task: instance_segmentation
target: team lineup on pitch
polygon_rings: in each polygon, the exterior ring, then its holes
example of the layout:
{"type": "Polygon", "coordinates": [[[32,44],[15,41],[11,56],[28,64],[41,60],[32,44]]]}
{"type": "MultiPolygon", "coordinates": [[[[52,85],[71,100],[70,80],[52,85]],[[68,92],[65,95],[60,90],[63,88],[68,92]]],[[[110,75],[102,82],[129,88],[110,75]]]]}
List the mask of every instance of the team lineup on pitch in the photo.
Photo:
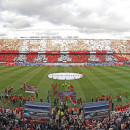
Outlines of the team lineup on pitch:
{"type": "MultiPolygon", "coordinates": [[[[50,95],[51,101],[52,103],[54,100],[53,96],[54,98],[53,92],[51,86],[53,84],[64,84],[73,85],[76,93],[76,97],[78,98],[81,96],[84,101],[87,102],[91,102],[91,96],[93,96],[95,102],[95,97],[98,96],[103,95],[107,96],[111,93],[113,96],[113,101],[118,104],[123,104],[129,102],[129,101],[130,100],[125,98],[125,93],[130,91],[129,87],[130,81],[129,82],[130,73],[129,66],[122,66],[94,67],[44,67],[36,67],[16,66],[1,66],[0,68],[1,70],[0,75],[2,75],[2,77],[0,77],[1,85],[0,84],[1,90],[1,94],[3,90],[4,92],[4,88],[1,87],[3,86],[7,88],[11,85],[14,89],[13,88],[14,93],[21,95],[31,96],[32,94],[35,98],[35,94],[26,93],[22,90],[21,92],[20,86],[25,82],[28,85],[32,86],[36,86],[38,89],[38,93],[39,97],[35,99],[37,100],[35,101],[40,101],[40,98],[43,98],[43,102],[47,102],[47,92],[50,91],[50,95]],[[116,102],[116,96],[120,93],[122,97],[122,102],[116,102]],[[60,72],[64,72],[61,77],[63,78],[58,79],[57,75],[61,75],[60,72]],[[70,74],[69,78],[73,77],[73,80],[67,80],[68,74],[70,74]],[[51,78],[48,78],[49,74],[53,75],[51,78]],[[53,74],[56,73],[56,78],[53,74]],[[66,75],[67,77],[63,77],[63,75],[66,75]],[[80,75],[83,78],[79,78],[80,75]],[[78,79],[76,79],[76,74],[78,79]],[[75,74],[76,73],[75,77],[73,74],[75,74]]],[[[68,89],[67,87],[62,89],[60,87],[59,91],[67,91],[68,89]]],[[[74,107],[73,106],[69,101],[68,104],[70,107],[74,107]]]]}

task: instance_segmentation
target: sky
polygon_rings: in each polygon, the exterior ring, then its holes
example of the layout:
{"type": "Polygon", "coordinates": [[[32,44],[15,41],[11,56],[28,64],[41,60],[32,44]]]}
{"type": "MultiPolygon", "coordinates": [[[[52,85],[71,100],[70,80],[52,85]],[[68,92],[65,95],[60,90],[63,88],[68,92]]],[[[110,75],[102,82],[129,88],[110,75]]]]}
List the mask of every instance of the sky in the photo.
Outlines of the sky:
{"type": "Polygon", "coordinates": [[[41,32],[45,30],[60,30],[57,35],[63,30],[65,35],[75,35],[83,36],[85,37],[87,35],[96,36],[92,34],[94,34],[99,35],[100,33],[110,35],[130,36],[130,0],[0,0],[0,35],[5,34],[10,32],[10,30],[29,30],[31,34],[32,29],[36,31],[41,30],[41,32]]]}

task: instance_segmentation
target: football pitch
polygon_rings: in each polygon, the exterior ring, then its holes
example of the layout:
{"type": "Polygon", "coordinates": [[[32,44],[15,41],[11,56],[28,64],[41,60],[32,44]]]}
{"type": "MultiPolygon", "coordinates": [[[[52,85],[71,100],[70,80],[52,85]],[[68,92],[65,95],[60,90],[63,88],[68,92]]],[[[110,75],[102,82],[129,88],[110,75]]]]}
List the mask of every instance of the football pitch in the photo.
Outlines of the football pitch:
{"type": "MultiPolygon", "coordinates": [[[[65,83],[70,85],[70,84],[74,86],[74,91],[76,92],[76,96],[77,98],[82,97],[82,99],[86,102],[91,102],[91,96],[93,96],[95,102],[95,97],[103,95],[108,96],[106,95],[112,94],[114,103],[116,104],[125,104],[126,102],[130,102],[130,67],[128,66],[107,66],[87,67],[41,67],[21,66],[0,66],[0,94],[5,91],[5,88],[9,88],[11,85],[13,88],[13,94],[20,95],[29,96],[33,95],[36,100],[34,101],[40,101],[40,98],[43,98],[43,102],[47,102],[47,99],[48,91],[50,91],[50,95],[52,104],[53,107],[54,94],[53,93],[52,84],[57,84],[58,86],[57,88],[59,92],[64,91],[69,91],[68,87],[66,87],[62,88],[62,85],[59,89],[59,84],[62,84],[61,85],[65,83]],[[64,80],[51,79],[46,75],[53,73],[61,73],[59,72],[64,72],[79,73],[83,75],[83,77],[79,79],[72,80],[68,80],[64,81],[64,80]],[[37,100],[35,94],[25,93],[23,89],[21,91],[21,86],[22,86],[24,82],[28,85],[35,86],[39,87],[38,88],[38,96],[37,100]],[[117,103],[116,98],[118,94],[119,93],[120,93],[122,97],[122,102],[118,103],[117,103]],[[127,91],[129,99],[126,99],[125,94],[127,91]]],[[[67,104],[71,107],[74,107],[73,106],[69,100],[67,104]]],[[[2,100],[1,99],[0,104],[1,105],[3,105],[2,100]]],[[[5,105],[8,105],[7,102],[5,105]]]]}

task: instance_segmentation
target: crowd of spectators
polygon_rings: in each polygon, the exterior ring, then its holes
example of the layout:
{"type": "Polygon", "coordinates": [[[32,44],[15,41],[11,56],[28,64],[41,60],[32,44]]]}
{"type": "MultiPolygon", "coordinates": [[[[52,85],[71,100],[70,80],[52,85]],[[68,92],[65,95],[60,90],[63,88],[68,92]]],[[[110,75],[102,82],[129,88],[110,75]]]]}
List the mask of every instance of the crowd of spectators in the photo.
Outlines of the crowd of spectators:
{"type": "Polygon", "coordinates": [[[51,55],[47,54],[21,54],[17,53],[19,54],[0,54],[0,62],[22,62],[26,63],[24,62],[33,63],[47,63],[45,62],[50,63],[89,63],[93,62],[97,63],[101,62],[99,63],[104,63],[108,62],[106,63],[117,62],[127,62],[128,60],[127,58],[122,56],[116,55],[110,54],[112,55],[103,55],[89,54],[87,55],[71,54],[62,55],[58,54],[54,55],[56,54],[51,55]]]}
{"type": "Polygon", "coordinates": [[[0,129],[3,130],[86,130],[90,129],[97,130],[129,130],[130,128],[130,113],[129,111],[119,112],[121,111],[115,112],[111,112],[110,115],[103,118],[84,119],[83,116],[82,108],[78,109],[73,109],[69,110],[68,106],[66,105],[61,108],[55,107],[52,111],[51,117],[49,122],[45,123],[46,122],[41,122],[33,120],[31,120],[24,118],[20,113],[22,112],[16,112],[18,111],[17,109],[13,110],[12,110],[8,108],[0,108],[0,129]]]}
{"type": "Polygon", "coordinates": [[[0,57],[0,61],[3,62],[37,62],[41,63],[46,62],[72,62],[76,63],[93,62],[103,62],[122,61],[130,61],[129,50],[129,41],[127,40],[107,40],[93,39],[87,40],[89,39],[7,39],[5,40],[0,40],[0,53],[1,51],[0,57]],[[78,52],[82,52],[87,51],[91,54],[87,55],[78,55],[80,54],[75,55],[71,54],[72,55],[56,55],[54,56],[42,54],[26,54],[26,52],[45,52],[47,51],[51,51],[56,52],[54,51],[65,52],[71,52],[69,51],[78,52]],[[116,55],[111,54],[97,55],[91,53],[92,52],[111,52],[115,54],[116,55]],[[8,53],[6,54],[3,53],[8,53]]]}
{"type": "Polygon", "coordinates": [[[36,52],[41,51],[92,51],[90,52],[97,51],[110,51],[118,53],[129,53],[129,41],[127,40],[106,40],[94,39],[96,40],[89,39],[91,40],[85,39],[8,39],[4,40],[0,40],[0,51],[36,51],[36,52]]]}
{"type": "MultiPolygon", "coordinates": [[[[24,109],[23,107],[26,101],[34,101],[34,97],[32,95],[30,98],[25,96],[12,94],[13,88],[12,86],[8,88],[5,88],[5,92],[3,92],[0,96],[0,100],[6,103],[10,106],[10,102],[16,107],[14,108],[9,108],[11,107],[6,108],[2,106],[0,108],[0,129],[3,130],[86,130],[91,129],[96,130],[100,130],[100,129],[104,130],[108,129],[109,130],[129,130],[130,128],[130,118],[129,103],[126,104],[122,106],[115,106],[115,111],[111,111],[110,115],[102,118],[99,118],[85,119],[83,115],[83,111],[82,104],[85,103],[82,99],[81,97],[76,99],[78,100],[73,99],[79,104],[81,104],[79,108],[68,108],[67,103],[63,101],[63,104],[57,105],[58,103],[55,104],[55,99],[54,102],[54,106],[56,107],[52,108],[51,114],[49,122],[44,122],[36,120],[32,120],[24,118],[24,109]]],[[[95,98],[91,97],[91,102],[97,101],[95,102],[107,100],[112,104],[112,97],[111,93],[108,97],[103,95],[95,98]]],[[[56,87],[61,87],[60,85],[56,84],[54,85],[52,84],[53,91],[55,96],[58,94],[56,87]]],[[[62,84],[62,88],[67,86],[72,91],[74,91],[74,87],[71,85],[62,84]]],[[[22,87],[21,85],[21,91],[25,86],[25,82],[22,87]]],[[[126,99],[128,99],[128,94],[126,91],[126,99]]],[[[48,93],[48,98],[49,98],[50,92],[49,90],[48,93]]],[[[70,98],[73,102],[72,98],[74,98],[70,96],[70,98]]],[[[119,98],[122,95],[118,94],[119,98]]],[[[38,98],[37,94],[35,98],[38,98]]],[[[47,100],[49,100],[50,103],[50,99],[47,100]]]]}

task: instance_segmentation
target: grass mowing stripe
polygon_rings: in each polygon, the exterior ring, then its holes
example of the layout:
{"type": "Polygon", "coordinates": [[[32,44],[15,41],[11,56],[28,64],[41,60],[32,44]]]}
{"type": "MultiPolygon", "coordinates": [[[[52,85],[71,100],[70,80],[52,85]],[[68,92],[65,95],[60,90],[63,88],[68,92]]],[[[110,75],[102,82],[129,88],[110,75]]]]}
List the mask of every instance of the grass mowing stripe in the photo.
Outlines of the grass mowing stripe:
{"type": "MultiPolygon", "coordinates": [[[[126,84],[130,84],[129,78],[128,80],[127,78],[125,79],[121,78],[120,74],[117,74],[116,70],[115,72],[113,68],[112,72],[110,69],[109,71],[109,68],[104,67],[103,66],[102,71],[107,71],[107,76],[111,77],[112,76],[115,81],[119,83],[120,83],[120,85],[125,87],[124,84],[127,86],[126,84]],[[122,82],[123,79],[124,82],[122,82]]],[[[124,75],[125,75],[125,74],[124,73],[124,75]]]]}
{"type": "Polygon", "coordinates": [[[43,83],[46,79],[48,84],[47,90],[48,89],[49,91],[48,87],[52,87],[51,86],[54,81],[54,79],[48,78],[48,74],[52,73],[56,73],[56,72],[58,69],[56,66],[55,69],[51,67],[48,67],[49,70],[47,72],[43,77],[43,80],[42,79],[38,85],[39,87],[40,85],[39,84],[43,81],[43,83]]]}
{"type": "Polygon", "coordinates": [[[51,85],[53,83],[53,79],[48,78],[48,76],[46,76],[50,73],[53,73],[59,69],[56,67],[55,68],[55,69],[51,67],[48,67],[46,70],[46,71],[43,76],[41,80],[38,85],[39,93],[39,98],[43,98],[43,101],[46,102],[47,102],[47,99],[48,91],[50,91],[50,95],[52,103],[53,106],[53,100],[54,98],[53,93],[51,89],[52,88],[51,85]]]}
{"type": "MultiPolygon", "coordinates": [[[[8,68],[6,68],[0,71],[0,76],[8,75],[7,76],[11,73],[20,69],[22,68],[20,67],[12,66],[8,66],[8,68]]],[[[0,77],[0,78],[1,78],[2,77],[0,77]]]]}
{"type": "Polygon", "coordinates": [[[95,74],[91,71],[93,71],[93,67],[91,67],[88,69],[85,68],[86,71],[90,77],[93,77],[92,83],[94,84],[96,88],[100,91],[102,95],[107,95],[107,90],[106,92],[107,88],[105,87],[106,85],[100,78],[100,77],[95,76],[95,74]]]}
{"type": "MultiPolygon", "coordinates": [[[[94,74],[92,75],[95,75],[98,79],[100,81],[97,81],[97,84],[100,84],[98,86],[102,87],[102,90],[103,88],[105,92],[104,95],[107,95],[111,93],[109,93],[110,91],[114,92],[114,90],[110,88],[109,87],[107,83],[106,82],[105,83],[106,79],[102,80],[101,78],[101,76],[102,78],[101,73],[99,77],[98,73],[94,70],[100,67],[91,67],[90,66],[89,71],[92,71],[90,72],[94,74]]],[[[100,95],[99,94],[99,96],[100,96],[100,95]]]]}
{"type": "MultiPolygon", "coordinates": [[[[110,91],[108,91],[107,96],[108,94],[112,93],[113,96],[115,100],[118,93],[116,93],[118,88],[117,88],[118,86],[116,87],[116,89],[114,89],[115,88],[114,86],[118,85],[117,84],[110,88],[110,89],[109,89],[110,91]],[[115,90],[113,91],[113,90],[115,90]]],[[[101,76],[101,73],[98,72],[98,71],[96,72],[96,70],[94,70],[94,71],[97,77],[100,77],[102,80],[107,81],[107,84],[111,83],[109,79],[107,79],[107,77],[105,77],[106,74],[105,75],[101,76]],[[102,78],[104,78],[104,79],[102,79],[102,78]],[[101,77],[103,77],[101,78],[101,77]],[[104,78],[105,77],[105,78],[104,78]]],[[[125,98],[125,93],[126,91],[118,90],[119,93],[122,95],[122,99],[123,99],[123,101],[125,101],[125,103],[128,102],[129,100],[128,100],[125,98]]],[[[93,69],[98,69],[98,70],[104,68],[104,67],[93,67],[93,69]]],[[[122,103],[118,103],[116,101],[114,101],[116,104],[122,104],[122,103]]],[[[104,73],[102,73],[103,75],[104,73]]],[[[112,85],[110,85],[111,87],[112,85]]],[[[126,88],[125,90],[127,90],[126,88]]],[[[109,87],[109,86],[108,86],[109,87]]],[[[107,91],[107,90],[106,90],[107,91]]]]}
{"type": "MultiPolygon", "coordinates": [[[[76,92],[76,102],[77,100],[82,95],[82,99],[85,100],[86,97],[85,97],[84,93],[83,93],[80,85],[78,81],[78,79],[74,79],[74,80],[66,80],[66,82],[67,84],[72,85],[74,86],[74,90],[76,92]]],[[[75,73],[75,69],[73,70],[71,67],[64,67],[64,70],[66,73],[70,73],[71,72],[71,73],[75,73]]],[[[67,101],[67,103],[69,106],[71,106],[71,107],[77,107],[73,105],[72,102],[70,100],[67,101]]],[[[65,91],[71,91],[71,89],[67,87],[65,87],[65,91]]],[[[68,98],[69,99],[69,98],[68,98]]],[[[78,105],[77,106],[78,106],[78,105]]]]}
{"type": "Polygon", "coordinates": [[[128,66],[114,66],[118,69],[119,67],[119,70],[126,71],[124,72],[130,71],[130,67],[128,66]]]}
{"type": "Polygon", "coordinates": [[[125,71],[120,70],[120,68],[118,68],[115,66],[110,66],[112,67],[108,66],[108,70],[109,69],[114,72],[118,73],[120,75],[125,75],[130,76],[129,72],[130,74],[130,70],[127,70],[127,72],[125,71]]]}
{"type": "MultiPolygon", "coordinates": [[[[86,97],[84,91],[83,92],[82,87],[79,81],[79,79],[75,79],[71,81],[73,82],[71,83],[74,87],[74,90],[76,87],[76,91],[77,93],[75,94],[79,95],[76,97],[79,98],[82,94],[82,97],[85,101],[86,97]],[[73,83],[74,81],[74,85],[73,83]]],[[[71,67],[70,70],[72,73],[77,73],[78,69],[79,68],[75,68],[71,67]]]]}
{"type": "MultiPolygon", "coordinates": [[[[32,69],[27,75],[23,76],[22,80],[20,81],[23,82],[19,85],[23,84],[24,81],[27,85],[32,85],[33,87],[33,84],[29,84],[28,82],[35,77],[37,80],[37,76],[36,75],[42,70],[46,68],[44,67],[45,68],[39,67],[32,67],[32,69]]],[[[35,98],[35,94],[27,93],[22,90],[22,92],[19,86],[19,88],[16,92],[15,90],[15,94],[17,92],[19,94],[23,93],[25,96],[29,96],[33,95],[35,98]]]]}
{"type": "Polygon", "coordinates": [[[36,86],[37,86],[37,85],[40,81],[43,75],[44,75],[44,70],[45,72],[47,67],[42,67],[44,68],[41,68],[39,72],[35,74],[34,75],[27,83],[28,84],[34,86],[32,85],[36,86]]]}
{"type": "MultiPolygon", "coordinates": [[[[97,79],[99,80],[95,81],[95,77],[94,76],[93,83],[94,81],[96,85],[97,83],[97,86],[103,87],[101,88],[104,89],[105,93],[104,92],[105,96],[107,94],[108,95],[109,94],[108,91],[110,91],[110,88],[108,88],[108,84],[105,82],[106,81],[101,79],[101,74],[99,77],[98,72],[97,74],[95,70],[93,70],[97,67],[91,67],[87,69],[93,74],[93,75],[97,77],[97,79]]],[[[98,96],[100,96],[99,94],[98,96]]],[[[100,90],[99,89],[99,91],[100,91],[100,90]]]]}
{"type": "MultiPolygon", "coordinates": [[[[67,80],[66,82],[67,84],[72,84],[74,86],[74,91],[76,92],[76,98],[80,98],[80,95],[82,97],[82,100],[84,100],[85,101],[86,100],[86,97],[81,87],[81,86],[78,79],[74,79],[74,80],[67,80]],[[81,95],[82,95],[82,96],[81,95]]],[[[64,67],[65,72],[71,72],[71,73],[76,73],[77,70],[77,68],[73,68],[73,67],[64,67]]],[[[70,102],[70,100],[68,100],[68,105],[72,106],[73,107],[74,107],[73,104],[70,102]]],[[[66,91],[68,90],[68,87],[65,87],[66,88],[66,91]]],[[[70,89],[69,89],[70,92],[70,89]]]]}
{"type": "MultiPolygon", "coordinates": [[[[61,72],[72,72],[81,73],[83,74],[83,78],[76,80],[71,80],[66,83],[74,85],[74,89],[76,89],[77,95],[77,97],[81,96],[83,100],[91,101],[90,97],[93,96],[93,97],[101,95],[103,94],[106,89],[106,94],[112,93],[114,98],[116,97],[118,92],[121,94],[124,102],[130,101],[130,99],[126,100],[125,95],[126,90],[129,94],[130,90],[129,83],[130,85],[129,76],[129,67],[124,66],[108,67],[80,67],[52,67],[34,67],[14,66],[5,66],[7,67],[0,66],[0,72],[2,76],[0,78],[0,87],[1,91],[4,91],[4,88],[13,85],[14,90],[12,91],[16,94],[22,94],[26,96],[29,96],[34,95],[35,98],[35,94],[31,94],[27,93],[20,89],[20,86],[25,82],[30,85],[35,85],[33,84],[35,81],[33,80],[36,80],[36,85],[38,87],[39,91],[39,98],[35,100],[38,101],[42,97],[45,102],[47,101],[46,97],[49,89],[51,94],[52,105],[53,107],[53,103],[54,97],[52,89],[51,84],[61,84],[65,82],[64,80],[58,80],[50,79],[46,76],[50,73],[61,72]],[[111,86],[111,87],[107,89],[105,88],[104,90],[104,81],[106,85],[111,86]],[[14,69],[16,71],[9,72],[6,70],[10,70],[14,69]],[[40,78],[38,73],[40,73],[41,71],[40,78]],[[127,70],[128,71],[123,71],[123,70],[127,70]],[[5,73],[2,72],[6,71],[5,72],[5,73]],[[121,67],[121,72],[120,70],[121,67]],[[99,78],[100,80],[97,79],[99,78]]],[[[69,107],[73,107],[73,106],[69,101],[68,103],[69,107]]],[[[64,91],[63,88],[57,88],[61,91],[64,91]]],[[[68,88],[64,89],[67,90],[67,89],[68,88]]]]}
{"type": "MultiPolygon", "coordinates": [[[[57,84],[61,84],[61,86],[64,82],[65,84],[65,80],[59,80],[53,79],[53,83],[54,85],[57,84]]],[[[61,73],[65,72],[64,67],[57,67],[57,69],[56,73],[61,73]]],[[[64,91],[65,91],[65,88],[62,87],[58,88],[57,86],[57,88],[59,92],[64,91]]],[[[52,89],[51,91],[53,91],[52,89]]],[[[53,94],[52,93],[52,95],[53,95],[53,94]]]]}
{"type": "Polygon", "coordinates": [[[0,67],[0,73],[4,72],[8,72],[6,71],[9,70],[13,68],[17,68],[17,66],[5,66],[1,68],[1,65],[0,67]]]}
{"type": "MultiPolygon", "coordinates": [[[[85,102],[89,100],[91,96],[90,95],[91,91],[92,92],[91,90],[90,92],[89,94],[88,90],[89,89],[90,90],[94,89],[93,88],[92,86],[93,86],[91,82],[90,80],[89,82],[89,79],[86,80],[87,77],[85,76],[84,78],[84,76],[76,81],[78,82],[80,89],[81,93],[79,93],[79,88],[77,88],[77,92],[78,96],[84,95],[82,96],[84,97],[82,97],[85,102]],[[87,90],[86,88],[87,88],[89,88],[87,90]],[[87,85],[86,83],[87,80],[87,85]]],[[[81,74],[83,73],[82,70],[79,69],[79,67],[72,67],[71,70],[72,68],[73,72],[81,74]]]]}
{"type": "MultiPolygon", "coordinates": [[[[56,67],[57,69],[55,73],[64,73],[65,72],[64,67],[56,67]]],[[[53,84],[57,84],[55,83],[60,84],[66,83],[65,82],[65,80],[61,80],[53,79],[53,84]]]]}
{"type": "MultiPolygon", "coordinates": [[[[117,96],[118,92],[115,90],[114,89],[116,88],[115,85],[119,86],[120,84],[113,79],[113,77],[112,79],[107,76],[107,74],[108,76],[107,71],[102,72],[103,67],[95,67],[93,68],[95,72],[95,76],[100,77],[101,80],[105,82],[106,82],[107,86],[108,89],[109,87],[108,91],[109,89],[109,93],[106,95],[110,94],[110,93],[115,95],[116,94],[117,96]],[[110,81],[111,81],[111,82],[110,83],[110,81]]],[[[112,78],[112,74],[111,76],[112,78]]]]}
{"type": "Polygon", "coordinates": [[[130,84],[130,80],[128,79],[122,79],[119,74],[118,76],[116,75],[114,75],[114,73],[110,71],[108,71],[109,70],[105,67],[103,67],[102,71],[106,71],[107,70],[108,74],[107,72],[107,76],[111,78],[112,79],[113,77],[114,80],[120,84],[120,86],[123,86],[128,88],[129,90],[130,86],[129,87],[130,84]],[[112,75],[112,78],[111,77],[112,75]],[[124,84],[125,84],[125,85],[124,86],[124,84]]]}
{"type": "Polygon", "coordinates": [[[23,77],[23,75],[28,73],[28,70],[32,69],[31,68],[31,67],[21,67],[21,71],[20,69],[17,73],[15,71],[15,74],[13,76],[5,78],[4,80],[0,80],[1,84],[0,85],[1,90],[14,84],[12,83],[17,80],[15,79],[21,78],[19,77],[23,77]]]}
{"type": "MultiPolygon", "coordinates": [[[[86,90],[89,91],[85,94],[88,94],[90,99],[91,96],[98,96],[100,94],[101,96],[102,93],[98,87],[97,89],[97,84],[95,84],[94,79],[94,78],[91,74],[87,69],[90,69],[88,68],[84,67],[80,67],[78,68],[82,71],[83,75],[87,76],[85,78],[86,79],[84,83],[84,87],[85,85],[84,90],[86,86],[86,90]],[[90,93],[91,91],[92,95],[90,95],[89,90],[91,90],[90,93]],[[87,81],[88,82],[90,86],[87,85],[87,81]],[[86,78],[87,77],[87,80],[86,78]],[[95,92],[95,90],[96,90],[96,91],[95,92]]],[[[82,78],[84,79],[84,77],[82,78]]],[[[82,80],[81,78],[80,80],[82,80]]]]}
{"type": "MultiPolygon", "coordinates": [[[[128,71],[126,70],[130,71],[130,67],[128,66],[115,66],[115,68],[120,70],[121,71],[128,71]]],[[[114,66],[113,65],[113,67],[114,67],[114,66]]]]}
{"type": "MultiPolygon", "coordinates": [[[[74,90],[76,90],[77,99],[78,98],[82,95],[82,97],[85,101],[86,97],[82,89],[82,86],[80,84],[78,79],[75,79],[71,81],[71,83],[74,87],[74,90]]],[[[75,69],[76,70],[78,69],[76,68],[71,67],[67,68],[65,67],[65,70],[69,72],[76,73],[75,69]],[[67,70],[68,68],[69,70],[70,71],[67,70]]]]}
{"type": "MultiPolygon", "coordinates": [[[[103,71],[104,67],[98,67],[97,74],[98,72],[100,76],[102,72],[102,74],[103,76],[108,78],[109,79],[105,81],[109,84],[109,87],[110,85],[111,89],[114,89],[116,93],[116,95],[112,93],[114,96],[115,99],[117,95],[119,92],[122,96],[124,100],[125,98],[125,93],[126,91],[129,92],[130,92],[130,88],[129,91],[127,90],[129,89],[124,89],[125,87],[125,85],[121,86],[123,85],[121,84],[117,81],[114,79],[113,74],[112,74],[108,76],[108,74],[103,74],[105,73],[105,71],[104,69],[103,71]]],[[[110,72],[106,72],[107,73],[108,73],[110,72]]]]}
{"type": "Polygon", "coordinates": [[[28,69],[26,74],[23,74],[23,76],[19,78],[15,79],[17,80],[13,82],[15,89],[15,90],[13,91],[18,92],[16,91],[20,89],[20,85],[21,87],[25,81],[26,84],[28,80],[32,77],[34,73],[37,73],[38,69],[39,68],[34,67],[36,68],[32,67],[31,69],[28,69]]]}
{"type": "Polygon", "coordinates": [[[112,72],[113,74],[118,76],[119,74],[121,78],[125,80],[129,80],[130,78],[130,71],[127,71],[127,73],[125,72],[121,72],[120,70],[116,70],[115,66],[114,68],[112,67],[108,67],[109,72],[112,72]]]}
{"type": "MultiPolygon", "coordinates": [[[[49,88],[44,84],[45,82],[45,78],[44,80],[45,76],[47,77],[47,74],[50,69],[53,69],[50,67],[45,67],[43,68],[32,78],[28,81],[28,84],[32,85],[37,86],[39,90],[38,95],[39,93],[39,97],[44,99],[45,97],[44,98],[45,90],[42,88],[49,88]],[[42,84],[39,83],[42,82],[42,84]]],[[[49,87],[49,83],[47,78],[47,81],[49,87]]],[[[38,98],[37,101],[40,101],[38,98]]]]}
{"type": "MultiPolygon", "coordinates": [[[[97,89],[92,83],[93,81],[88,78],[88,74],[84,73],[84,71],[80,70],[80,67],[78,68],[80,73],[83,74],[83,78],[79,79],[79,81],[80,83],[84,93],[87,99],[84,101],[91,102],[91,97],[92,95],[95,99],[95,96],[100,95],[101,95],[101,92],[98,90],[97,89]]],[[[83,69],[85,69],[84,67],[83,69]]]]}
{"type": "Polygon", "coordinates": [[[0,64],[0,71],[4,69],[9,68],[9,66],[1,66],[0,64]]]}
{"type": "MultiPolygon", "coordinates": [[[[20,70],[24,69],[20,66],[15,66],[12,68],[11,66],[10,70],[6,70],[8,71],[1,74],[2,76],[1,75],[0,80],[4,80],[6,76],[6,78],[8,78],[13,76],[18,73],[20,72],[18,71],[22,71],[20,70]]],[[[24,67],[25,70],[27,68],[25,67],[24,67]]]]}

